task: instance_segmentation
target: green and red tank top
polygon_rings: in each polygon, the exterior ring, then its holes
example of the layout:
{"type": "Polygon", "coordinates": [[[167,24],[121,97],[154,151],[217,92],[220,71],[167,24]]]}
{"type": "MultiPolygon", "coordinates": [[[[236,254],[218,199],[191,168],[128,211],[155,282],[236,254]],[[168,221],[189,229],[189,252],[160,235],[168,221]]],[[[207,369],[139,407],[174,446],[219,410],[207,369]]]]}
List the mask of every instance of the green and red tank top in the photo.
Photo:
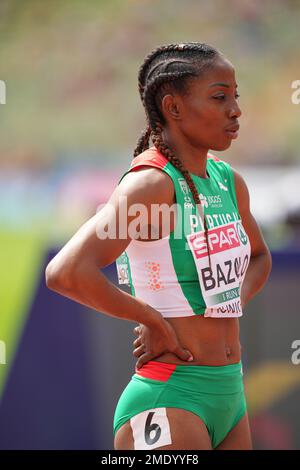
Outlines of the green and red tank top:
{"type": "Polygon", "coordinates": [[[140,298],[158,311],[165,317],[181,317],[197,315],[208,317],[238,317],[242,315],[240,291],[250,259],[251,250],[249,239],[243,226],[239,212],[236,196],[233,170],[228,163],[208,153],[207,168],[208,178],[202,178],[194,174],[190,173],[198,191],[208,230],[206,242],[204,226],[189,188],[181,172],[164,157],[154,146],[133,159],[129,169],[122,176],[119,183],[127,173],[143,166],[155,167],[167,173],[172,180],[175,188],[177,215],[174,231],[164,238],[151,241],[132,240],[126,249],[116,261],[119,283],[130,285],[132,295],[140,298]],[[210,262],[209,263],[207,240],[209,247],[210,262]]]}

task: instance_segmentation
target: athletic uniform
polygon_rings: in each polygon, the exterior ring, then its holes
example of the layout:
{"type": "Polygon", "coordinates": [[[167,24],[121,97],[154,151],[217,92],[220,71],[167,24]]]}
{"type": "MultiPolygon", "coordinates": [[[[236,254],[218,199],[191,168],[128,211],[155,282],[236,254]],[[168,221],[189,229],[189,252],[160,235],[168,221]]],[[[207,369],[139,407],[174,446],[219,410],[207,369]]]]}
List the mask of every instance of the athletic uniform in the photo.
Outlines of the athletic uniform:
{"type": "MultiPolygon", "coordinates": [[[[206,168],[209,178],[202,178],[190,172],[198,191],[208,230],[208,247],[206,241],[204,227],[189,188],[180,171],[165,158],[154,146],[134,158],[128,171],[124,173],[120,181],[128,172],[144,166],[156,167],[167,173],[173,182],[176,196],[176,222],[174,231],[164,238],[148,242],[133,240],[116,261],[119,283],[129,283],[133,295],[143,300],[161,313],[163,317],[183,317],[197,315],[219,318],[242,316],[240,291],[250,259],[251,248],[238,211],[233,172],[229,164],[209,154],[206,168]]],[[[185,409],[196,413],[205,423],[211,438],[213,448],[217,446],[245,413],[246,409],[241,362],[224,366],[177,365],[154,361],[150,361],[136,371],[120,398],[114,415],[114,433],[129,419],[132,428],[135,449],[151,449],[172,443],[165,407],[171,407],[185,409]]]]}

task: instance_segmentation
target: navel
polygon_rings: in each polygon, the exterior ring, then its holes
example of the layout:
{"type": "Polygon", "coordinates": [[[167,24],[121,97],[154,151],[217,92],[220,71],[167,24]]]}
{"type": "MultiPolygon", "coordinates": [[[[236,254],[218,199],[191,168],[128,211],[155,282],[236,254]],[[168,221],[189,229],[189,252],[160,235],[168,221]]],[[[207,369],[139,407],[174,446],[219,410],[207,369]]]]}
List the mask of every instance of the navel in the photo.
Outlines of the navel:
{"type": "Polygon", "coordinates": [[[225,347],[225,352],[227,357],[229,357],[232,353],[231,349],[229,347],[225,347]]]}

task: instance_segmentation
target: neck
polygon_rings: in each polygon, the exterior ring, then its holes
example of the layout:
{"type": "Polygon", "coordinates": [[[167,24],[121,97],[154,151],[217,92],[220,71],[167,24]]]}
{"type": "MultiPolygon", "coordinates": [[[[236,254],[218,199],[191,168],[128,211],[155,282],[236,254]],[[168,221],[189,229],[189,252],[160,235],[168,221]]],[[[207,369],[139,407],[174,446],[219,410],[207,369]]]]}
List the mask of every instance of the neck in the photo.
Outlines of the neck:
{"type": "Polygon", "coordinates": [[[183,140],[181,136],[171,135],[168,129],[164,129],[162,133],[163,140],[170,148],[174,153],[177,158],[181,161],[186,169],[190,172],[202,178],[208,178],[206,170],[208,149],[203,148],[195,147],[190,143],[185,140],[183,140]]]}

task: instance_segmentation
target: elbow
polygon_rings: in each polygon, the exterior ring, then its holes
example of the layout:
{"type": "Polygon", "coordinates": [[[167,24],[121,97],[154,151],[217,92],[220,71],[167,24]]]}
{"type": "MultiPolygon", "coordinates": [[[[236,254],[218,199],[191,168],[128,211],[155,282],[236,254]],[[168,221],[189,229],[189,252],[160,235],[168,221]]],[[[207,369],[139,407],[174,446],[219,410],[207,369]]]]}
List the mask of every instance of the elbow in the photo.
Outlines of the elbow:
{"type": "Polygon", "coordinates": [[[55,258],[49,262],[46,268],[45,273],[45,281],[47,288],[58,293],[63,294],[70,290],[71,284],[71,280],[72,278],[68,270],[62,265],[58,266],[58,263],[55,262],[55,258]]]}
{"type": "Polygon", "coordinates": [[[47,288],[49,288],[51,290],[55,290],[55,286],[57,283],[57,273],[55,273],[55,270],[53,266],[53,263],[50,261],[46,268],[45,273],[45,281],[47,288]]]}
{"type": "Polygon", "coordinates": [[[50,290],[57,291],[59,288],[61,276],[59,272],[60,271],[55,268],[53,261],[49,261],[51,262],[47,265],[45,272],[45,281],[46,285],[50,290]]]}

